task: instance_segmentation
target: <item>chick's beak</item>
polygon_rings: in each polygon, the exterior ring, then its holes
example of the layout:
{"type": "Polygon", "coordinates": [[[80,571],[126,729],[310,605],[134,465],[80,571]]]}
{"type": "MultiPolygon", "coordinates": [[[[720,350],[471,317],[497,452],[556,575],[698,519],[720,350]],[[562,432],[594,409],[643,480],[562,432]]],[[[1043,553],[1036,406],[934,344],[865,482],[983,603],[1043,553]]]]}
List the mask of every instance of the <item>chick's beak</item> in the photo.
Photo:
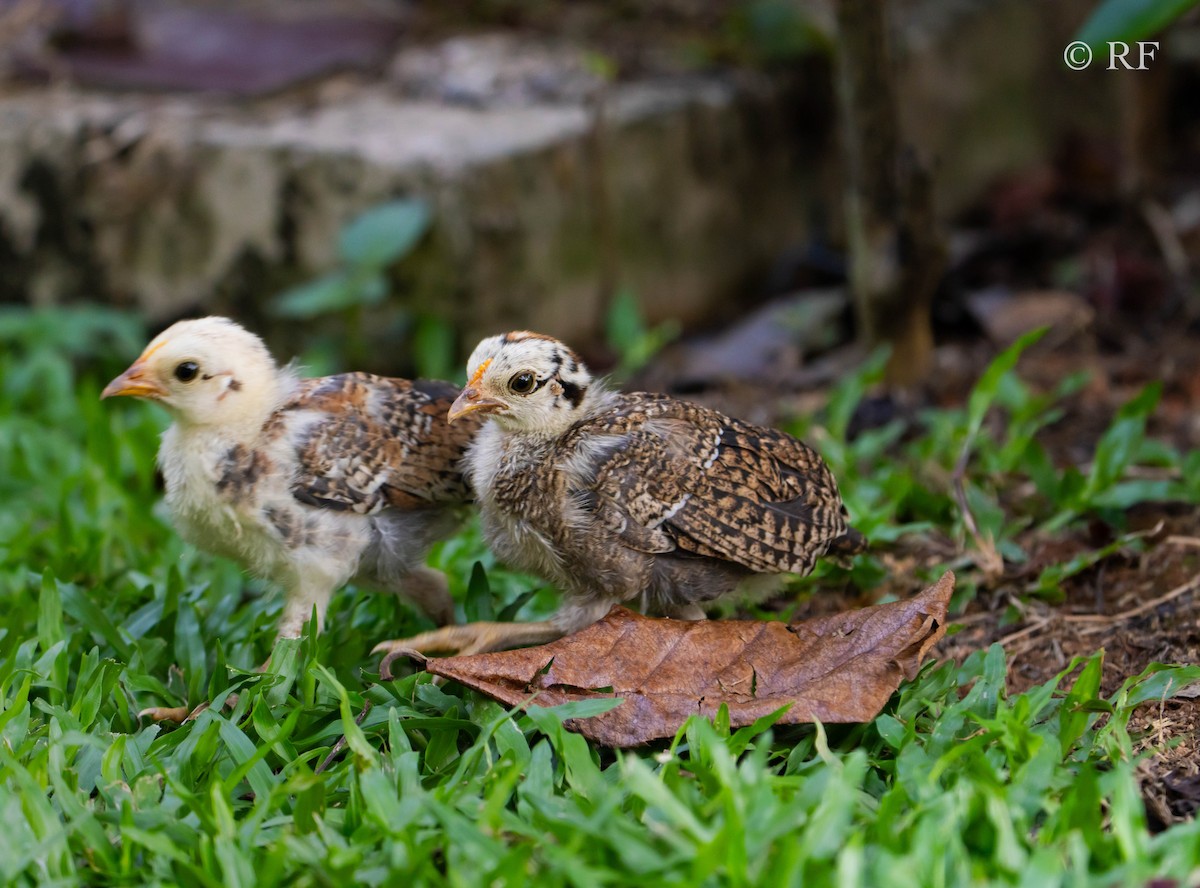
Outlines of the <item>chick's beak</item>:
{"type": "Polygon", "coordinates": [[[493,413],[508,409],[506,404],[498,400],[484,397],[478,388],[474,386],[469,386],[463,390],[450,407],[447,418],[451,423],[462,417],[472,413],[493,413]]]}
{"type": "Polygon", "coordinates": [[[117,396],[131,396],[152,399],[164,398],[169,393],[150,373],[148,366],[139,360],[110,382],[101,393],[101,399],[117,396]]]}

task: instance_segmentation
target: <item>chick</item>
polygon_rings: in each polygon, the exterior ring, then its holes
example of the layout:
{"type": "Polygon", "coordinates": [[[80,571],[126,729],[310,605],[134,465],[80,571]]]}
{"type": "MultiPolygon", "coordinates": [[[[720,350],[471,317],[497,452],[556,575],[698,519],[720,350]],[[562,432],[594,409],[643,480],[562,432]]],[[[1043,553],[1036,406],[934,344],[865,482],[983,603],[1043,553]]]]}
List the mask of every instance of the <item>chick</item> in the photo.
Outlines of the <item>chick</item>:
{"type": "Polygon", "coordinates": [[[402,380],[356,372],[303,380],[289,367],[279,368],[260,339],[229,319],[211,317],[176,323],[154,339],[132,365],[106,387],[100,397],[133,396],[161,403],[175,420],[163,435],[158,455],[169,508],[181,536],[204,550],[236,560],[248,571],[283,587],[286,596],[277,636],[298,637],[315,606],[319,629],[334,591],[351,580],[404,594],[440,626],[454,621],[454,612],[445,577],[422,563],[431,544],[454,533],[472,496],[459,466],[464,450],[480,425],[479,419],[449,426],[445,416],[458,388],[447,382],[402,380]]]}
{"type": "Polygon", "coordinates": [[[847,524],[847,513],[829,469],[815,451],[785,433],[744,423],[702,406],[658,394],[615,394],[593,379],[579,357],[562,342],[536,333],[514,332],[482,340],[468,361],[469,383],[449,409],[452,425],[483,415],[491,417],[468,450],[465,466],[480,506],[485,536],[498,557],[513,567],[542,576],[563,590],[566,602],[550,620],[525,624],[479,623],[450,627],[379,645],[375,651],[478,652],[551,641],[597,621],[616,603],[639,603],[644,610],[687,619],[704,618],[702,606],[760,577],[808,573],[823,554],[849,555],[864,550],[867,540],[847,524]]]}

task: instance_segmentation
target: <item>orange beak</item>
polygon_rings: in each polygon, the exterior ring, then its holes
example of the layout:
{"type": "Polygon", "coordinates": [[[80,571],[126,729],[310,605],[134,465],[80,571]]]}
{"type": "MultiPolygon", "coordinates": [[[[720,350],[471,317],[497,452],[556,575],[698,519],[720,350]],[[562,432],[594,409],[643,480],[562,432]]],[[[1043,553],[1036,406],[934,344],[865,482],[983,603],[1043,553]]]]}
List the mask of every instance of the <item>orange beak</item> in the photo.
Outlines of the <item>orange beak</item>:
{"type": "Polygon", "coordinates": [[[493,413],[509,409],[502,401],[483,397],[481,392],[474,386],[470,385],[463,390],[450,407],[447,417],[448,422],[452,423],[462,417],[472,413],[493,413]]]}
{"type": "Polygon", "coordinates": [[[101,399],[117,396],[130,396],[151,399],[160,399],[167,396],[168,392],[161,384],[150,375],[149,368],[142,357],[109,383],[100,395],[101,399]]]}

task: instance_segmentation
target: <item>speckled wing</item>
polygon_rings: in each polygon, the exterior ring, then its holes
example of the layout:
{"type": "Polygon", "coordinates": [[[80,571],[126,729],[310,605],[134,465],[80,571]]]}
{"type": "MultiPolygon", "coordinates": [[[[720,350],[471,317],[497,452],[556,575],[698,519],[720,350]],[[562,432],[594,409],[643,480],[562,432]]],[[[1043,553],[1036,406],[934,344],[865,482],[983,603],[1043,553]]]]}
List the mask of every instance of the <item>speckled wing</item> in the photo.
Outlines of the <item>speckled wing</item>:
{"type": "Polygon", "coordinates": [[[735,562],[757,572],[809,572],[816,559],[832,547],[856,551],[865,541],[846,525],[846,513],[831,472],[815,451],[785,433],[743,423],[701,406],[661,396],[635,394],[621,397],[616,408],[601,414],[570,433],[577,440],[594,436],[622,436],[622,446],[612,448],[596,463],[592,493],[597,519],[616,532],[625,545],[646,552],[679,550],[735,562]]]}
{"type": "Polygon", "coordinates": [[[350,373],[303,381],[300,390],[284,409],[302,423],[297,441],[298,469],[293,484],[293,494],[298,501],[319,507],[370,514],[385,508],[411,509],[470,501],[472,495],[459,467],[463,451],[480,424],[469,419],[450,425],[445,416],[458,390],[453,384],[436,381],[394,379],[362,373],[350,373]]]}

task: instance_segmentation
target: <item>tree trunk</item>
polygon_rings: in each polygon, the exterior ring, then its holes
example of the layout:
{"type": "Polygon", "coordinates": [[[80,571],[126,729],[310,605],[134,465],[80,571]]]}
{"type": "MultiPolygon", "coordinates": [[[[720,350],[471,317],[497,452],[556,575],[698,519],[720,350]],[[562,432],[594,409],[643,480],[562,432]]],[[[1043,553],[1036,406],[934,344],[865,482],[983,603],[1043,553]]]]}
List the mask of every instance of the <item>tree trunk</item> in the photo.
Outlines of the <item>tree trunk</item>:
{"type": "Polygon", "coordinates": [[[838,0],[838,88],[846,169],[845,208],[849,257],[849,277],[861,339],[871,348],[886,343],[893,348],[887,371],[890,384],[904,387],[921,381],[931,369],[933,344],[930,315],[933,295],[942,271],[945,252],[935,226],[931,177],[902,138],[894,87],[895,72],[890,54],[885,5],[877,0],[838,0]]]}

